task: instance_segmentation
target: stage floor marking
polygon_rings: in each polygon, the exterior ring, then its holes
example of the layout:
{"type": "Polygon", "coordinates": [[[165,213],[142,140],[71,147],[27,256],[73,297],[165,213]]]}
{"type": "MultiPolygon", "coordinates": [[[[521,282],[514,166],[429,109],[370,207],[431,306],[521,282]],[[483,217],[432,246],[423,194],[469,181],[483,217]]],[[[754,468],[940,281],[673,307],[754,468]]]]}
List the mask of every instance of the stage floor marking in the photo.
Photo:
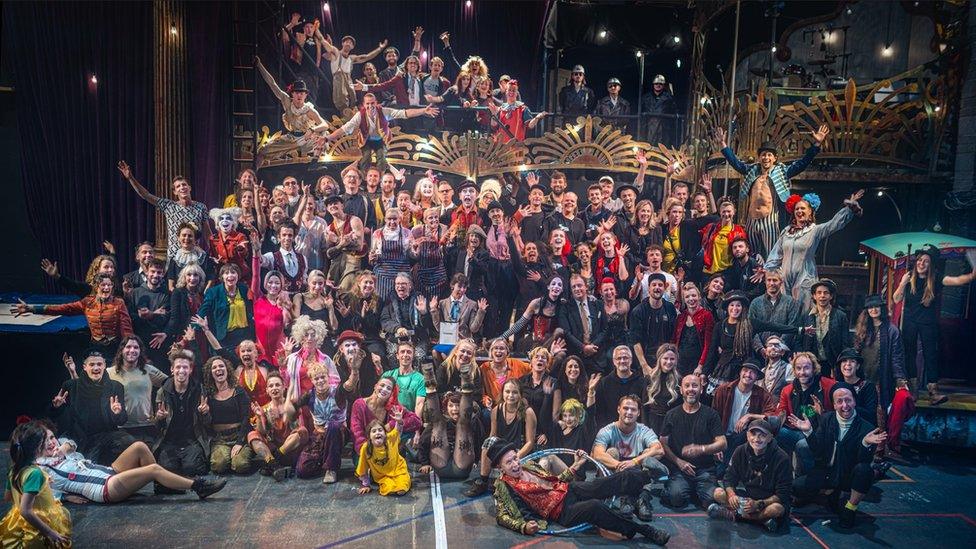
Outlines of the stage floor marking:
{"type": "Polygon", "coordinates": [[[896,468],[893,466],[888,470],[902,478],[892,479],[883,479],[878,482],[880,483],[915,483],[915,481],[907,475],[896,468]]]}
{"type": "Polygon", "coordinates": [[[441,486],[437,474],[432,470],[430,473],[430,489],[434,519],[435,533],[435,549],[447,549],[446,523],[445,522],[443,501],[441,491],[441,486]]]}
{"type": "Polygon", "coordinates": [[[797,525],[805,532],[816,542],[824,549],[829,549],[829,546],[818,536],[808,527],[804,524],[795,516],[791,514],[790,519],[797,525]]]}

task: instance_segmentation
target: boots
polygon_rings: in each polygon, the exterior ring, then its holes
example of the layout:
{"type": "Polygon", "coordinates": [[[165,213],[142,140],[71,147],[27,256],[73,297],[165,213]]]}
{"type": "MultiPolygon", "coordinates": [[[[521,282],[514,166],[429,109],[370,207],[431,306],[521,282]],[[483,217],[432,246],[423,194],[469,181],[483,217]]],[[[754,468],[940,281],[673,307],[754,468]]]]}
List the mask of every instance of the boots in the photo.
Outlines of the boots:
{"type": "Polygon", "coordinates": [[[432,362],[426,362],[421,365],[421,369],[424,379],[426,391],[428,393],[437,393],[437,383],[435,375],[435,368],[432,362]]]}
{"type": "Polygon", "coordinates": [[[938,387],[937,383],[928,383],[927,386],[928,394],[931,406],[937,406],[942,404],[948,401],[948,396],[943,394],[938,393],[938,387]]]}
{"type": "Polygon", "coordinates": [[[203,476],[194,478],[191,488],[198,496],[202,500],[224,488],[227,481],[223,478],[211,479],[203,476]]]}
{"type": "Polygon", "coordinates": [[[474,386],[471,369],[472,368],[470,364],[460,365],[459,368],[462,394],[470,394],[474,392],[474,386]]]}

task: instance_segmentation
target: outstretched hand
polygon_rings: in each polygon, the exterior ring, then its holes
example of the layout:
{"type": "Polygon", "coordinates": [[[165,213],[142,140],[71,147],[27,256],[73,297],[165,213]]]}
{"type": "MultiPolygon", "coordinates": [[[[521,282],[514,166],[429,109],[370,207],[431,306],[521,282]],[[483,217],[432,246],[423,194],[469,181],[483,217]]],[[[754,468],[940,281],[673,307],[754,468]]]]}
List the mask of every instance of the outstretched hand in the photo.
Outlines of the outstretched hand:
{"type": "Polygon", "coordinates": [[[131,169],[129,165],[124,160],[120,160],[117,165],[118,169],[123,177],[128,180],[132,177],[131,169]]]}
{"type": "Polygon", "coordinates": [[[812,134],[818,146],[821,144],[830,132],[828,124],[822,124],[817,131],[812,134]]]}

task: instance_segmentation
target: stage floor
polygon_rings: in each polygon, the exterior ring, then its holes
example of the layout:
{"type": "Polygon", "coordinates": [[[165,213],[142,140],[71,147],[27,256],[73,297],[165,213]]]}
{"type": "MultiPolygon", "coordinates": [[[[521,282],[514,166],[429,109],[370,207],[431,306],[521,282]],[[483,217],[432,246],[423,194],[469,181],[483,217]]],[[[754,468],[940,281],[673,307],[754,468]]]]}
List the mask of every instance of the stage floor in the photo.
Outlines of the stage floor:
{"type": "MultiPolygon", "coordinates": [[[[447,547],[620,547],[590,533],[563,538],[521,536],[495,525],[491,497],[464,498],[465,483],[441,484],[445,545],[439,545],[430,480],[415,475],[414,487],[405,498],[384,498],[373,493],[360,497],[348,468],[343,470],[343,481],[327,487],[318,480],[288,480],[280,484],[259,475],[231,478],[226,489],[202,503],[193,496],[153,496],[149,488],[122,505],[69,505],[74,522],[74,547],[385,547],[397,549],[447,547]]],[[[755,526],[711,521],[696,509],[680,513],[665,508],[655,499],[655,525],[672,533],[670,547],[761,547],[822,548],[863,547],[869,544],[885,547],[972,547],[976,528],[976,508],[971,495],[976,483],[975,454],[961,452],[930,454],[914,465],[895,467],[860,507],[858,527],[850,533],[842,533],[819,507],[810,506],[796,510],[789,532],[771,536],[755,526]]],[[[1,465],[5,479],[9,454],[4,443],[1,465]]]]}

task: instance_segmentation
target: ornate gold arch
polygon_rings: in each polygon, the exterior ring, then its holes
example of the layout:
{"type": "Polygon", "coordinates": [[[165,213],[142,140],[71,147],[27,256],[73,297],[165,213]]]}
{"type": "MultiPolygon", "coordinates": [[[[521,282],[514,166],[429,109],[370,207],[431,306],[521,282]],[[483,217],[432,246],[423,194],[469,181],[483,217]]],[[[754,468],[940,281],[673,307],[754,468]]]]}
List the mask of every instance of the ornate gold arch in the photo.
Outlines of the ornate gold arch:
{"type": "MultiPolygon", "coordinates": [[[[620,173],[634,173],[638,172],[637,151],[643,150],[648,160],[647,174],[664,178],[668,165],[675,166],[675,180],[686,180],[692,176],[692,160],[683,147],[677,148],[637,141],[617,127],[595,116],[584,116],[540,136],[520,142],[501,143],[488,134],[469,132],[461,134],[445,132],[427,137],[404,133],[397,127],[393,127],[387,147],[387,160],[399,167],[411,167],[470,178],[532,170],[561,170],[578,169],[620,173]]],[[[260,168],[294,164],[348,164],[361,159],[357,134],[342,137],[331,144],[318,156],[311,154],[302,155],[297,150],[281,151],[261,156],[260,168]]],[[[263,127],[258,153],[279,134],[271,135],[267,127],[263,127]]],[[[329,125],[336,128],[344,122],[334,116],[329,125]]]]}

